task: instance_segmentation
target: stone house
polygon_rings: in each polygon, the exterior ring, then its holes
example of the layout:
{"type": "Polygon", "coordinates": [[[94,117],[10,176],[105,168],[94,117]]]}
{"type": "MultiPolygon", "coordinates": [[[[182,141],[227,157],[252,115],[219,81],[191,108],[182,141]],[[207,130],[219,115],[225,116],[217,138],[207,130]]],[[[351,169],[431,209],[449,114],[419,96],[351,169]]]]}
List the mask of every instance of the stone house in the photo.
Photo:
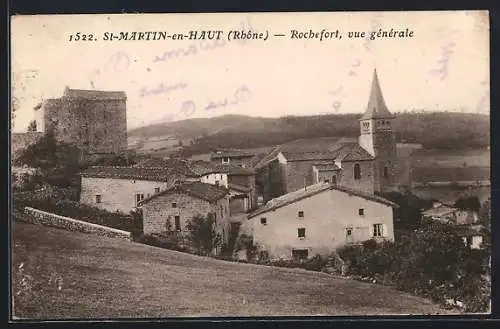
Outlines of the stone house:
{"type": "Polygon", "coordinates": [[[197,180],[197,177],[184,174],[176,170],[176,168],[156,167],[115,167],[95,166],[87,169],[81,173],[81,186],[80,201],[81,203],[105,209],[112,212],[117,211],[128,213],[136,207],[140,201],[162,191],[166,190],[172,187],[177,183],[197,180]]]}
{"type": "Polygon", "coordinates": [[[199,215],[205,217],[210,214],[215,220],[215,230],[223,236],[223,241],[227,243],[230,231],[229,192],[225,187],[199,182],[189,182],[180,184],[155,194],[139,202],[143,215],[143,228],[144,234],[171,232],[178,232],[181,236],[185,236],[189,233],[187,225],[194,216],[199,215]]]}
{"type": "Polygon", "coordinates": [[[355,189],[370,194],[389,191],[395,188],[397,152],[392,126],[393,116],[389,111],[383,98],[379,80],[375,70],[366,111],[360,118],[360,135],[357,142],[346,138],[326,138],[306,140],[300,140],[278,146],[259,162],[255,167],[258,173],[259,188],[265,202],[281,195],[292,192],[322,181],[331,182],[339,186],[355,189]]]}
{"type": "Polygon", "coordinates": [[[394,241],[394,214],[393,210],[397,205],[385,199],[375,195],[322,182],[281,196],[270,201],[263,207],[250,214],[248,218],[251,222],[254,244],[272,259],[308,258],[318,254],[329,254],[339,247],[349,244],[360,243],[369,239],[394,241]]]}
{"type": "Polygon", "coordinates": [[[36,124],[38,131],[45,132],[49,129],[53,130],[57,139],[77,146],[84,154],[89,155],[122,154],[127,150],[127,136],[126,97],[125,92],[113,91],[83,90],[71,89],[67,86],[62,97],[46,100],[35,108],[36,124]]]}
{"type": "Polygon", "coordinates": [[[254,171],[232,163],[224,164],[215,164],[210,162],[198,161],[192,163],[191,168],[200,178],[200,181],[205,183],[223,186],[229,189],[230,191],[231,214],[247,212],[257,207],[257,195],[254,171]]]}
{"type": "Polygon", "coordinates": [[[251,168],[252,164],[252,159],[254,158],[254,154],[243,150],[231,149],[223,149],[210,153],[210,162],[217,164],[232,164],[240,166],[244,168],[251,168]]]}

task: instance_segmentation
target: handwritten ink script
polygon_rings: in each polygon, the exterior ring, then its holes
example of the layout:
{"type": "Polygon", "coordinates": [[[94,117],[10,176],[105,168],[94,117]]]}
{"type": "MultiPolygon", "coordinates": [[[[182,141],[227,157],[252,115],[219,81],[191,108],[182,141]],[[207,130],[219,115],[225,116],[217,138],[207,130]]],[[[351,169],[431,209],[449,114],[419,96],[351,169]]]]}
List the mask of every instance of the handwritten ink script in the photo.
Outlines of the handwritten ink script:
{"type": "MultiPolygon", "coordinates": [[[[252,96],[252,92],[250,90],[247,86],[243,85],[237,89],[231,97],[226,97],[220,101],[211,101],[204,106],[200,108],[205,111],[210,111],[213,113],[215,113],[217,109],[224,108],[247,102],[249,101],[252,96]]],[[[185,100],[182,104],[178,112],[174,114],[170,114],[164,117],[163,117],[162,121],[167,122],[182,119],[186,119],[192,116],[198,109],[198,108],[195,102],[191,100],[185,100]]]]}
{"type": "Polygon", "coordinates": [[[185,89],[188,85],[188,84],[182,81],[175,84],[171,85],[166,84],[162,82],[160,83],[155,87],[151,89],[148,88],[150,87],[144,86],[142,87],[139,92],[141,98],[151,96],[153,95],[166,94],[171,92],[177,90],[185,89]]]}
{"type": "Polygon", "coordinates": [[[442,52],[442,56],[438,61],[438,67],[430,71],[431,74],[434,75],[438,76],[440,80],[444,80],[448,75],[448,69],[450,58],[454,51],[455,43],[456,42],[451,41],[443,47],[442,52]]]}

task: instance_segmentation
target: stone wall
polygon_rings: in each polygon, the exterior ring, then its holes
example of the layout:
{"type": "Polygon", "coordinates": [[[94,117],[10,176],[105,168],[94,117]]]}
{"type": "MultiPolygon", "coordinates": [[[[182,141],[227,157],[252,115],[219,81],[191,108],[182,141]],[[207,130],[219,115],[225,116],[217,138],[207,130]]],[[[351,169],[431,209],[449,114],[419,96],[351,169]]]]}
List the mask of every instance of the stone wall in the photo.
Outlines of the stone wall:
{"type": "Polygon", "coordinates": [[[53,227],[61,228],[69,231],[78,232],[96,235],[111,238],[117,238],[131,241],[133,235],[129,232],[108,227],[82,221],[77,220],[70,218],[28,207],[24,209],[26,216],[23,220],[29,223],[53,227]]]}

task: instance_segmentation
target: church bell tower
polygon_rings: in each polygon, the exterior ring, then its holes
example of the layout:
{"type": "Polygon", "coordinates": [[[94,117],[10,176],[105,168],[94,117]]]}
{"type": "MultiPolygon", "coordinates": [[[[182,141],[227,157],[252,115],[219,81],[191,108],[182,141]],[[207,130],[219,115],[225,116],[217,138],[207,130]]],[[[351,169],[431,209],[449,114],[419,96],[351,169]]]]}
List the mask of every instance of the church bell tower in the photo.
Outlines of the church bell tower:
{"type": "Polygon", "coordinates": [[[394,117],[388,109],[383,97],[376,69],[374,71],[370,94],[366,111],[359,120],[360,122],[360,128],[359,145],[362,147],[375,158],[373,167],[374,173],[374,190],[377,192],[386,192],[391,190],[395,183],[396,145],[392,129],[392,122],[394,117]]]}

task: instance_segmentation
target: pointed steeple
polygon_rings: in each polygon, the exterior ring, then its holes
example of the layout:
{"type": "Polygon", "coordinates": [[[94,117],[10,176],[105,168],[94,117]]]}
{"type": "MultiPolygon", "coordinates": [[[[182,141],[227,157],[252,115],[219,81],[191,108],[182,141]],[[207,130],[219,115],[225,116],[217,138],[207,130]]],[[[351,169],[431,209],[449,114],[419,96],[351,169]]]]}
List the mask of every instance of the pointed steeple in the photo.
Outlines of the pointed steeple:
{"type": "Polygon", "coordinates": [[[392,118],[393,116],[388,109],[382,94],[381,88],[376,69],[374,71],[371,89],[370,96],[367,107],[366,111],[359,120],[379,119],[384,118],[392,118]]]}

